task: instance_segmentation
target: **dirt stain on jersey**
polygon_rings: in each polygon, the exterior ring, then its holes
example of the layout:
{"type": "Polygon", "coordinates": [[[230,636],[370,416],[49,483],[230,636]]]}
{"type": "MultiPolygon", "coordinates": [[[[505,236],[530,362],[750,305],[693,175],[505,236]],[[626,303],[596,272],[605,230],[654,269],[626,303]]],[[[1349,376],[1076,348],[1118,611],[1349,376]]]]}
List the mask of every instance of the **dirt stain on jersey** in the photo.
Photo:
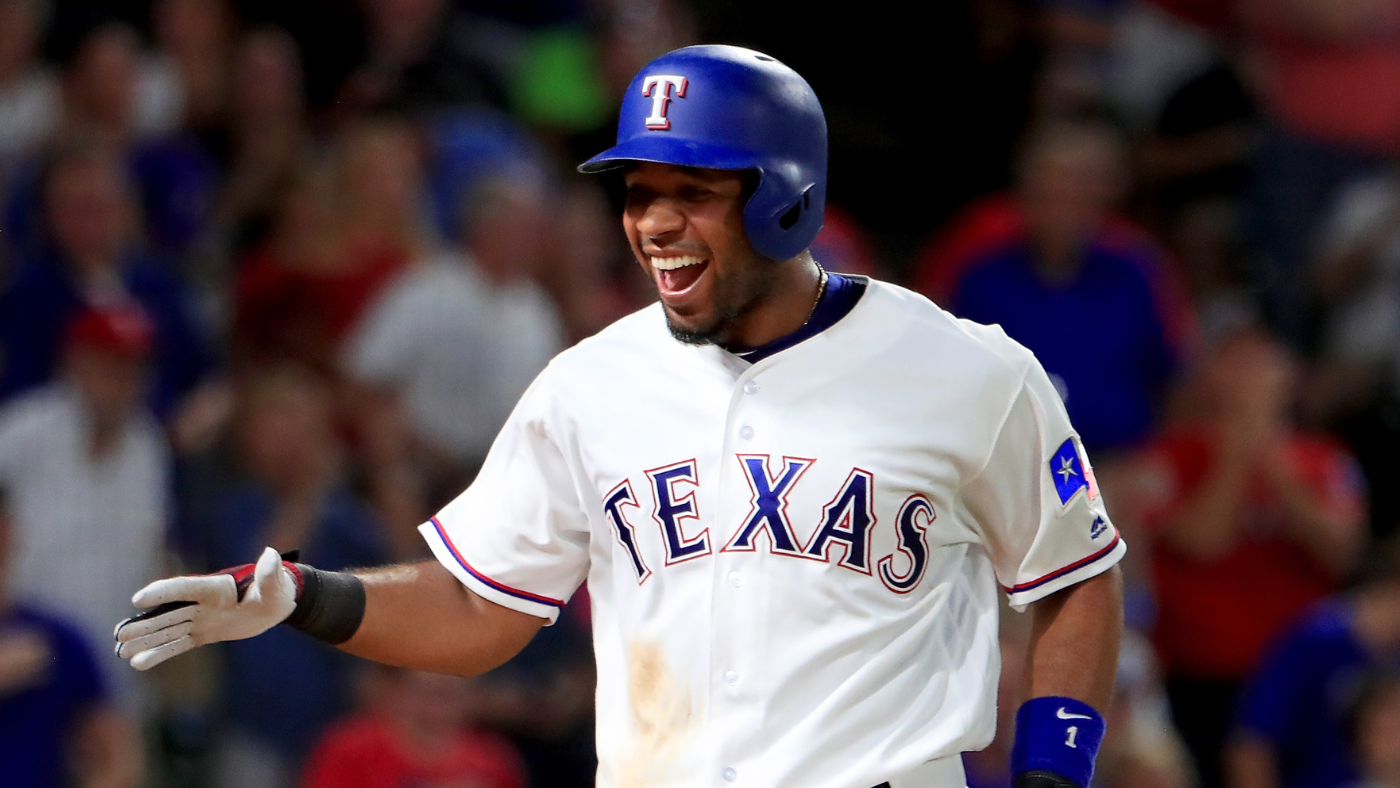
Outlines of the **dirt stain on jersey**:
{"type": "Polygon", "coordinates": [[[689,688],[683,679],[672,674],[667,666],[663,653],[656,645],[643,642],[632,642],[628,649],[629,700],[632,714],[633,739],[630,750],[620,764],[618,788],[648,788],[661,781],[667,765],[676,758],[690,734],[692,707],[689,688]]]}

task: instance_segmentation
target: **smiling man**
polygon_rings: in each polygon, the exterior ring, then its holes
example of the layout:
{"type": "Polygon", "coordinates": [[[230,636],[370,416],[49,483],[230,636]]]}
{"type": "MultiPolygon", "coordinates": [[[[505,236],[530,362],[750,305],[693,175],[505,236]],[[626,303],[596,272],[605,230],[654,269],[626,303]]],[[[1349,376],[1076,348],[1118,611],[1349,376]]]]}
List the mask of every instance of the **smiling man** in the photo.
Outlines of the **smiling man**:
{"type": "Polygon", "coordinates": [[[623,226],[639,263],[655,283],[660,301],[557,356],[523,396],[473,485],[421,529],[438,561],[350,573],[324,572],[265,552],[259,562],[212,576],[169,578],[139,591],[133,602],[151,611],[118,626],[118,653],[142,670],[203,643],[254,636],[283,621],[357,655],[415,669],[472,675],[513,656],[588,581],[598,670],[599,787],[741,786],[760,788],[956,788],[965,785],[959,753],[986,746],[994,731],[1000,599],[1035,612],[1028,701],[1019,709],[1013,766],[1019,788],[1087,788],[1111,692],[1121,623],[1121,592],[1116,565],[1126,549],[1109,520],[1081,445],[1048,378],[1033,356],[998,329],[955,319],[915,293],[876,280],[826,273],[806,250],[821,227],[826,183],[826,124],[815,94],[800,76],[768,56],[733,46],[678,49],[646,66],[624,96],[617,145],[580,166],[584,172],[619,171],[628,188],[623,226]]]}

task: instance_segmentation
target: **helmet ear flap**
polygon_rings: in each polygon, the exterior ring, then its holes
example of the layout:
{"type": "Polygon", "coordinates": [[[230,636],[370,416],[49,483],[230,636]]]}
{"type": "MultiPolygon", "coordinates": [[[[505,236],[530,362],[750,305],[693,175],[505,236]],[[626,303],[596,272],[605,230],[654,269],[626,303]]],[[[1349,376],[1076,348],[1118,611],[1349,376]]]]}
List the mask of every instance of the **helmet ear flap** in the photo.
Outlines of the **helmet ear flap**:
{"type": "Polygon", "coordinates": [[[822,227],[826,186],[822,183],[809,184],[791,203],[782,197],[795,193],[797,189],[768,183],[769,179],[778,180],[774,175],[764,172],[764,182],[750,200],[745,211],[745,229],[752,246],[764,256],[778,260],[791,259],[807,249],[822,227]]]}

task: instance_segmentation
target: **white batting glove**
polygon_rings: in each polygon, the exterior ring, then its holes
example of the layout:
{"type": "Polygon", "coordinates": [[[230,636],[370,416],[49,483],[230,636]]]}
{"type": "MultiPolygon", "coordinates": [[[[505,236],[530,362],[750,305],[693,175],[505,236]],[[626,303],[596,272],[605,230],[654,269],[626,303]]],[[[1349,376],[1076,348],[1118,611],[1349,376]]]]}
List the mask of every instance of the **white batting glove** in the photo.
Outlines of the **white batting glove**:
{"type": "Polygon", "coordinates": [[[210,575],[172,577],[155,581],[136,593],[131,601],[137,608],[155,608],[119,623],[115,631],[116,655],[130,661],[133,668],[144,671],[195,647],[217,642],[249,638],[262,633],[288,618],[296,607],[298,583],[275,550],[268,546],[254,565],[241,567],[210,575]]]}

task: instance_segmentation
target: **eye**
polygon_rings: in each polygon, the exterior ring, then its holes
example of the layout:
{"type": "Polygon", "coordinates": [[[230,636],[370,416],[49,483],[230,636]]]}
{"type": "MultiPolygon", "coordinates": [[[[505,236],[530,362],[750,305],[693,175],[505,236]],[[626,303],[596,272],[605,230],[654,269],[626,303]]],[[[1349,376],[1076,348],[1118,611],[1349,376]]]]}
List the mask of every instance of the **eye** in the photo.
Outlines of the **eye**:
{"type": "Polygon", "coordinates": [[[653,192],[648,188],[638,185],[629,185],[626,190],[625,199],[629,205],[641,204],[651,200],[654,196],[653,192]]]}
{"type": "Polygon", "coordinates": [[[683,200],[690,202],[698,202],[706,200],[713,196],[714,192],[707,188],[699,186],[685,186],[680,190],[679,195],[683,200]]]}

